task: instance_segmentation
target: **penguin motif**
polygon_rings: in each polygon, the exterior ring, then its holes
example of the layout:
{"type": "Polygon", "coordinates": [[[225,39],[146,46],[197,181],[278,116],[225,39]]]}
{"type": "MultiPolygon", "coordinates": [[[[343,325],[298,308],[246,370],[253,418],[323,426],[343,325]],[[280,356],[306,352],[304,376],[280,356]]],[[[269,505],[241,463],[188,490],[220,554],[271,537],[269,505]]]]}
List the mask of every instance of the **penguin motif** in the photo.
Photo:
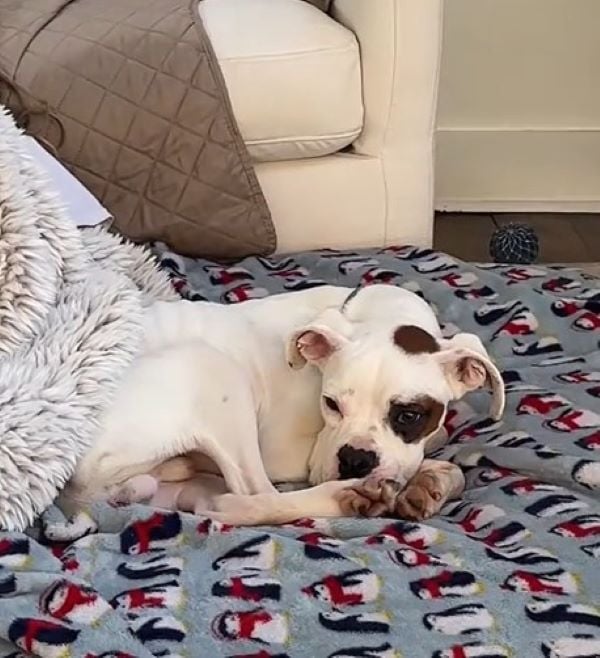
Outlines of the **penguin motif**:
{"type": "Polygon", "coordinates": [[[400,652],[394,649],[388,642],[377,646],[361,646],[342,649],[331,654],[330,654],[328,658],[401,658],[400,652]]]}
{"type": "Polygon", "coordinates": [[[504,548],[492,547],[486,547],[486,553],[492,559],[505,561],[520,565],[532,565],[548,563],[556,564],[560,561],[550,552],[545,549],[530,546],[522,547],[515,547],[504,548]]]}
{"type": "Polygon", "coordinates": [[[342,560],[346,558],[336,550],[343,545],[342,541],[319,532],[311,532],[297,537],[298,541],[304,542],[304,553],[307,558],[314,560],[342,560]]]}
{"type": "Polygon", "coordinates": [[[473,603],[469,603],[450,608],[439,612],[429,613],[423,616],[423,622],[426,628],[430,630],[434,630],[444,634],[455,635],[468,634],[489,629],[493,626],[494,622],[493,618],[487,609],[483,604],[473,603]]]}
{"type": "Polygon", "coordinates": [[[163,554],[159,554],[142,561],[139,560],[120,563],[117,568],[117,573],[121,576],[130,580],[146,580],[161,577],[179,577],[183,568],[183,562],[182,558],[174,557],[167,557],[163,554]]]}
{"type": "Polygon", "coordinates": [[[125,591],[118,594],[111,600],[111,604],[114,609],[132,614],[139,614],[145,610],[159,608],[176,608],[182,604],[184,599],[183,591],[177,580],[172,580],[164,582],[125,591]]]}
{"type": "Polygon", "coordinates": [[[431,566],[451,566],[450,560],[443,556],[438,556],[414,549],[410,548],[403,548],[392,551],[388,551],[388,555],[393,563],[409,568],[431,566]]]}
{"type": "Polygon", "coordinates": [[[264,645],[285,644],[289,636],[287,615],[277,612],[271,612],[261,607],[249,610],[241,611],[226,610],[215,617],[211,625],[213,633],[217,639],[228,640],[252,640],[264,645]]]}
{"type": "Polygon", "coordinates": [[[585,635],[581,634],[543,642],[541,647],[544,658],[598,658],[600,655],[600,640],[597,636],[585,635]]]}
{"type": "Polygon", "coordinates": [[[595,606],[585,604],[535,600],[526,604],[525,609],[527,616],[534,621],[548,623],[563,623],[580,624],[594,626],[600,628],[600,609],[595,606]]]}
{"type": "Polygon", "coordinates": [[[458,524],[465,533],[471,534],[489,527],[494,521],[505,516],[505,511],[494,505],[489,504],[478,507],[476,506],[471,507],[466,515],[458,524]]]}
{"type": "Polygon", "coordinates": [[[367,538],[366,545],[374,545],[392,542],[410,547],[419,550],[423,550],[428,548],[438,542],[442,540],[442,533],[433,527],[415,523],[401,521],[387,525],[378,533],[367,538]]]}
{"type": "Polygon", "coordinates": [[[412,268],[418,272],[424,274],[430,273],[445,272],[458,268],[458,264],[456,260],[449,256],[435,252],[432,255],[420,258],[420,262],[416,265],[412,265],[412,268]]]}
{"type": "Polygon", "coordinates": [[[78,638],[80,631],[58,623],[57,622],[31,618],[15,618],[8,627],[8,639],[14,644],[25,652],[47,658],[66,658],[69,654],[69,648],[78,638]]]}
{"type": "Polygon", "coordinates": [[[112,608],[94,589],[88,586],[73,583],[67,580],[62,579],[55,582],[41,594],[39,601],[39,607],[42,612],[61,621],[83,625],[92,625],[112,608]]]}
{"type": "Polygon", "coordinates": [[[509,658],[512,654],[509,649],[500,645],[489,645],[477,642],[455,645],[449,649],[436,651],[432,654],[432,658],[509,658]]]}
{"type": "Polygon", "coordinates": [[[509,279],[509,285],[512,284],[527,282],[534,278],[546,277],[547,271],[540,268],[530,267],[511,267],[511,268],[502,272],[502,275],[509,279]]]}
{"type": "Polygon", "coordinates": [[[600,451],[600,429],[587,436],[582,438],[575,441],[576,445],[586,450],[593,451],[600,451]]]}
{"type": "Polygon", "coordinates": [[[565,292],[572,289],[580,287],[581,283],[563,276],[559,276],[542,283],[541,287],[543,290],[555,293],[565,292]]]}
{"type": "Polygon", "coordinates": [[[235,526],[212,519],[207,518],[198,523],[197,530],[198,534],[203,535],[221,534],[228,533],[235,529],[235,526]]]}
{"type": "Polygon", "coordinates": [[[502,587],[509,590],[529,593],[537,595],[545,595],[549,594],[558,595],[576,594],[579,590],[578,580],[574,575],[569,572],[562,569],[558,569],[551,572],[539,573],[522,570],[514,571],[504,582],[502,587]]]}
{"type": "Polygon", "coordinates": [[[568,409],[555,419],[545,421],[543,426],[558,432],[567,433],[585,429],[595,428],[600,426],[600,416],[590,410],[584,409],[568,409]]]}
{"type": "Polygon", "coordinates": [[[419,598],[426,600],[431,600],[445,598],[473,596],[483,592],[483,587],[475,578],[471,573],[464,571],[455,571],[445,570],[433,576],[419,579],[410,583],[410,588],[413,594],[419,598]]]}
{"type": "Polygon", "coordinates": [[[600,535],[600,515],[592,514],[587,515],[582,515],[555,525],[550,531],[561,536],[576,539],[585,539],[600,535]]]}
{"type": "Polygon", "coordinates": [[[224,267],[217,265],[203,267],[203,270],[209,274],[210,281],[214,285],[229,285],[240,281],[253,280],[253,275],[246,269],[240,266],[224,267]]]}
{"type": "Polygon", "coordinates": [[[377,267],[370,269],[361,276],[361,283],[364,285],[370,285],[374,283],[380,283],[389,284],[402,275],[397,272],[377,267]]]}
{"type": "Polygon", "coordinates": [[[0,597],[10,596],[16,592],[17,588],[16,575],[6,570],[4,567],[0,567],[0,597]]]}
{"type": "Polygon", "coordinates": [[[323,612],[319,613],[318,618],[321,625],[326,629],[338,632],[344,632],[362,634],[386,634],[390,632],[390,620],[388,614],[381,612],[365,612],[345,613],[335,609],[330,612],[323,612]]]}
{"type": "Polygon", "coordinates": [[[275,563],[276,553],[276,543],[269,534],[263,534],[246,541],[229,550],[220,557],[213,561],[212,567],[215,571],[225,569],[230,571],[234,570],[247,569],[267,570],[272,569],[275,563]]]}
{"type": "Polygon", "coordinates": [[[356,258],[354,259],[341,261],[338,265],[338,271],[342,274],[346,275],[361,269],[368,267],[374,267],[379,265],[379,263],[376,259],[372,258],[356,258]]]}
{"type": "Polygon", "coordinates": [[[578,369],[565,373],[561,373],[553,377],[553,379],[558,382],[574,384],[583,383],[589,383],[600,382],[600,372],[585,372],[580,369],[578,369]]]}
{"type": "Polygon", "coordinates": [[[574,465],[571,475],[574,481],[585,488],[592,490],[600,490],[600,462],[597,461],[581,460],[574,465]]]}
{"type": "Polygon", "coordinates": [[[502,490],[508,495],[521,496],[534,493],[559,491],[560,487],[559,486],[543,482],[529,478],[521,478],[502,487],[502,490]]]}
{"type": "Polygon", "coordinates": [[[349,571],[336,575],[330,575],[302,589],[305,594],[318,600],[328,602],[338,607],[359,605],[377,600],[381,589],[380,579],[375,573],[368,569],[358,569],[360,570],[349,571]]]}
{"type": "Polygon", "coordinates": [[[452,288],[467,288],[474,285],[478,281],[478,277],[472,272],[450,272],[442,276],[434,278],[433,280],[443,282],[452,288]]]}
{"type": "Polygon", "coordinates": [[[519,522],[514,521],[500,527],[492,529],[488,534],[484,536],[481,540],[486,546],[504,548],[513,546],[530,536],[531,532],[519,522]]]}
{"type": "Polygon", "coordinates": [[[212,595],[220,597],[228,597],[247,601],[258,602],[267,599],[278,601],[281,597],[281,583],[273,578],[267,578],[262,576],[258,573],[254,572],[238,576],[234,576],[214,583],[212,589],[212,595]]]}
{"type": "Polygon", "coordinates": [[[482,299],[485,300],[492,300],[498,298],[498,293],[488,286],[485,285],[478,288],[464,289],[457,289],[454,293],[456,297],[465,301],[478,300],[482,299]]]}
{"type": "Polygon", "coordinates": [[[182,523],[179,513],[171,513],[155,512],[149,518],[134,522],[125,528],[120,535],[121,552],[130,555],[136,555],[159,550],[177,543],[181,540],[182,523]]]}
{"type": "Polygon", "coordinates": [[[130,623],[131,629],[136,637],[143,643],[154,641],[161,641],[182,642],[186,636],[186,631],[185,626],[179,621],[170,615],[149,617],[145,616],[133,619],[130,623]]]}
{"type": "Polygon", "coordinates": [[[569,401],[557,394],[553,393],[547,393],[543,394],[532,393],[523,397],[517,406],[517,414],[522,415],[526,414],[543,416],[547,415],[553,411],[569,405],[569,401]]]}
{"type": "Polygon", "coordinates": [[[29,540],[25,538],[13,538],[5,537],[0,540],[0,567],[4,567],[12,569],[21,569],[28,563],[30,556],[30,549],[29,540]]]}
{"type": "Polygon", "coordinates": [[[223,303],[230,304],[239,303],[253,299],[259,299],[265,297],[270,293],[264,288],[260,287],[256,287],[251,284],[246,282],[235,286],[221,295],[221,300],[223,303]]]}
{"type": "Polygon", "coordinates": [[[539,327],[539,323],[535,315],[528,308],[522,308],[511,315],[508,320],[498,329],[493,333],[492,340],[502,337],[507,337],[528,336],[534,333],[539,327]]]}
{"type": "Polygon", "coordinates": [[[548,518],[562,514],[579,511],[588,507],[586,502],[571,494],[553,494],[541,498],[525,508],[525,512],[539,518],[548,518]]]}

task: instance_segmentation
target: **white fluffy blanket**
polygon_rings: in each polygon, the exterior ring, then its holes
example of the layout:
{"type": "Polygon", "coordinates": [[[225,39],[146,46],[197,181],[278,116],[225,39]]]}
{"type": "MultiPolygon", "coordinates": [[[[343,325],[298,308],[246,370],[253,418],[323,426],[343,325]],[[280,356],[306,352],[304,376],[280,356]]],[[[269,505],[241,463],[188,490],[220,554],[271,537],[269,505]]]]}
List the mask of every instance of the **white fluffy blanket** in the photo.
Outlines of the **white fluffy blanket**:
{"type": "Polygon", "coordinates": [[[73,471],[76,461],[93,439],[99,415],[113,396],[125,369],[134,357],[140,341],[141,311],[148,300],[173,297],[167,278],[158,271],[145,251],[101,230],[79,231],[66,215],[44,176],[27,154],[23,136],[0,105],[0,529],[21,531],[50,504],[73,471]]]}

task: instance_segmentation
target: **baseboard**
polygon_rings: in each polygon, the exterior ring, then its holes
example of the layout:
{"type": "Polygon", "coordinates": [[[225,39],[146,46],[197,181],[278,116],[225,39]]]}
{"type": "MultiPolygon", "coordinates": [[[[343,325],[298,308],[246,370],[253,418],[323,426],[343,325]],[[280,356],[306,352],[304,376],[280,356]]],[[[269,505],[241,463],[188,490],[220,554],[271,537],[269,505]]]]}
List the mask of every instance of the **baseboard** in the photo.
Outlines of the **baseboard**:
{"type": "Polygon", "coordinates": [[[488,200],[474,199],[470,200],[460,199],[438,199],[435,204],[435,210],[445,212],[486,213],[576,213],[580,214],[593,213],[600,213],[600,201],[577,201],[559,200],[555,201],[517,200],[488,200]]]}
{"type": "Polygon", "coordinates": [[[436,150],[436,209],[450,211],[481,212],[600,212],[600,130],[548,129],[487,129],[441,129],[437,131],[436,150]]]}

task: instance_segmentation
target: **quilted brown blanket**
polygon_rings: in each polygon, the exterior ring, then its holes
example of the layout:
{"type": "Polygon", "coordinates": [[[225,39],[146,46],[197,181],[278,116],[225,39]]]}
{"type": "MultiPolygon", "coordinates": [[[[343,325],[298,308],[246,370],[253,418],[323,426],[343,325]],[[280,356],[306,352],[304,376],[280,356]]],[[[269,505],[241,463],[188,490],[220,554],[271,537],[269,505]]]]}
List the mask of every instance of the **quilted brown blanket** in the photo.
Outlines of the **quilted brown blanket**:
{"type": "Polygon", "coordinates": [[[54,145],[59,157],[114,215],[116,228],[134,240],[161,240],[181,253],[224,260],[271,252],[275,247],[275,234],[265,202],[234,119],[221,72],[197,10],[197,0],[131,0],[0,0],[0,74],[10,91],[0,98],[32,133],[54,145]]]}

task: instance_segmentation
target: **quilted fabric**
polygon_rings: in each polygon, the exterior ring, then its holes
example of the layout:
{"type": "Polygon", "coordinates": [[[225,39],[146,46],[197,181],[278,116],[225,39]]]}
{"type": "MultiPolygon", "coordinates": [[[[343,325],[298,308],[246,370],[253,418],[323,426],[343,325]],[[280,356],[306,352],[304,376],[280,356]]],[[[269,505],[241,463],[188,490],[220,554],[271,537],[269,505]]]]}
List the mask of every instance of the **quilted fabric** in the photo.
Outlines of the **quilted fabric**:
{"type": "MultiPolygon", "coordinates": [[[[31,121],[31,131],[58,145],[58,155],[114,215],[117,229],[134,240],[162,240],[183,254],[229,259],[274,251],[276,240],[269,213],[234,119],[222,77],[194,3],[190,8],[185,0],[0,0],[0,71],[21,90],[28,106],[36,107],[45,102],[58,122],[31,121]],[[62,126],[62,135],[57,135],[57,126],[62,126]]],[[[22,110],[13,94],[7,101],[16,112],[22,110]]]]}

